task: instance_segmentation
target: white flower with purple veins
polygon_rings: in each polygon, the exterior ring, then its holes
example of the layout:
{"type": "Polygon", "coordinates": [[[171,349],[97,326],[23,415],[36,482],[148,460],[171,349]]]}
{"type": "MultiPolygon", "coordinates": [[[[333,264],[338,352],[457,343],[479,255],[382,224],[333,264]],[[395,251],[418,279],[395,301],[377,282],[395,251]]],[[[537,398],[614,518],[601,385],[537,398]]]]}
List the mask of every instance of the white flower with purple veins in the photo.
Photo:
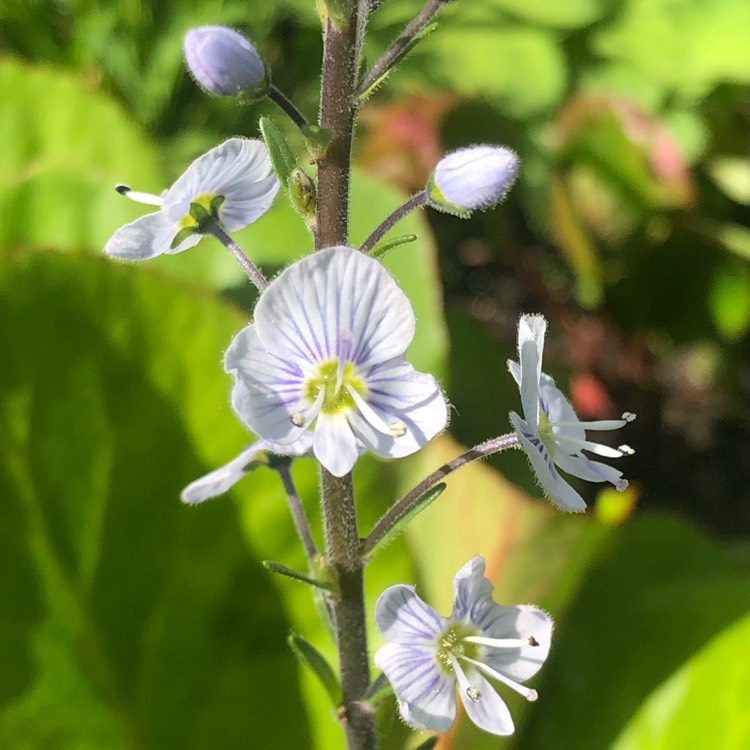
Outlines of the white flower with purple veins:
{"type": "Polygon", "coordinates": [[[343,476],[352,469],[360,453],[369,450],[383,457],[409,456],[446,427],[447,406],[435,377],[415,371],[403,356],[415,333],[415,317],[409,300],[380,262],[350,248],[341,246],[320,250],[290,266],[266,288],[255,307],[254,322],[237,334],[225,355],[225,369],[235,377],[231,404],[248,428],[263,438],[284,446],[295,442],[309,429],[313,428],[313,452],[322,465],[335,476],[343,476]]]}
{"type": "Polygon", "coordinates": [[[226,464],[212,471],[187,485],[180,494],[181,501],[189,505],[195,505],[225,493],[242,478],[260,466],[267,466],[269,462],[268,458],[269,454],[297,457],[309,452],[312,446],[312,437],[305,433],[297,442],[286,446],[280,446],[265,440],[258,440],[246,448],[236,457],[226,464]]]}
{"type": "Polygon", "coordinates": [[[514,412],[510,413],[510,419],[522,447],[528,456],[545,494],[563,510],[583,511],[586,505],[582,498],[559,473],[558,468],[571,475],[592,482],[610,482],[619,490],[624,490],[628,484],[620,471],[606,464],[589,459],[582,451],[586,450],[603,457],[616,458],[632,454],[632,449],[625,445],[615,448],[586,440],[586,430],[608,430],[619,429],[635,418],[635,414],[625,413],[621,419],[581,422],[568,401],[554,383],[553,379],[541,371],[541,365],[547,321],[540,315],[522,315],[518,328],[518,347],[520,364],[509,360],[508,366],[520,389],[524,419],[514,412]]]}
{"type": "Polygon", "coordinates": [[[225,232],[240,230],[253,222],[269,209],[279,189],[279,181],[272,169],[271,160],[265,144],[261,141],[235,137],[231,138],[196,159],[169,189],[160,196],[132,191],[128,186],[119,185],[117,191],[139,202],[158,206],[159,210],[142,217],[118,229],[105,245],[105,252],[115,257],[132,260],[148,259],[164,253],[176,253],[196,245],[215,220],[225,232]]]}
{"type": "Polygon", "coordinates": [[[537,692],[520,684],[533,676],[541,668],[549,652],[553,622],[545,612],[531,605],[501,606],[492,600],[493,585],[484,575],[486,562],[480,555],[467,562],[454,577],[454,603],[451,615],[446,618],[439,615],[416,594],[413,586],[395,585],[383,592],[376,604],[376,623],[388,642],[375,653],[375,663],[387,676],[394,690],[403,719],[414,728],[444,732],[450,728],[456,716],[456,685],[468,716],[481,729],[497,735],[513,734],[514,725],[507,707],[486,677],[503,683],[533,702],[537,692]]]}

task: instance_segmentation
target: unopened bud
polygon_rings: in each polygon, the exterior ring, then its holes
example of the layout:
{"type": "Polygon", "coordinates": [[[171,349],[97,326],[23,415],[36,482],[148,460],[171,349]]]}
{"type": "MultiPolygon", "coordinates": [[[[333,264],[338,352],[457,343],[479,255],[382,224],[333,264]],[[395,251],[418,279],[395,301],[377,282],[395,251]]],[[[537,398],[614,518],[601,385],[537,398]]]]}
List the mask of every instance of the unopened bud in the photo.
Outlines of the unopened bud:
{"type": "Polygon", "coordinates": [[[264,63],[253,44],[240,33],[230,28],[216,25],[193,28],[186,33],[183,43],[186,65],[198,84],[209,93],[222,96],[238,96],[246,102],[261,98],[266,95],[269,85],[269,77],[264,63]]]}
{"type": "Polygon", "coordinates": [[[501,201],[508,192],[517,176],[519,161],[517,154],[507,147],[479,145],[459,150],[444,156],[437,165],[428,181],[427,190],[430,205],[439,210],[467,218],[474,210],[487,208],[501,201]]]}

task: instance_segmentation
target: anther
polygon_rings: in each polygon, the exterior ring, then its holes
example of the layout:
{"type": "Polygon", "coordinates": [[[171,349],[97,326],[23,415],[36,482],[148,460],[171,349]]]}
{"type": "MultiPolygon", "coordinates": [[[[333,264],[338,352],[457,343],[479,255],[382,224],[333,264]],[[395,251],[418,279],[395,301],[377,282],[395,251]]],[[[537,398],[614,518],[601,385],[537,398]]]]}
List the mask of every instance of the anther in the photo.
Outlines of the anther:
{"type": "Polygon", "coordinates": [[[301,427],[305,425],[305,417],[304,413],[300,412],[296,412],[291,416],[291,420],[294,425],[298,427],[301,427]]]}
{"type": "Polygon", "coordinates": [[[533,647],[537,647],[540,645],[533,635],[530,635],[527,640],[528,641],[528,645],[533,647]]]}
{"type": "Polygon", "coordinates": [[[399,420],[395,420],[389,424],[389,432],[391,436],[396,437],[402,437],[407,433],[407,429],[403,422],[399,420]]]}
{"type": "Polygon", "coordinates": [[[616,449],[624,456],[626,456],[633,455],[635,451],[630,446],[626,445],[621,445],[616,449]]]}
{"type": "Polygon", "coordinates": [[[115,187],[115,191],[120,194],[122,195],[126,195],[128,193],[132,190],[130,186],[123,184],[117,184],[115,187]]]}
{"type": "Polygon", "coordinates": [[[479,702],[481,696],[481,692],[476,688],[472,686],[470,686],[466,689],[466,693],[469,699],[474,703],[479,702]]]}
{"type": "Polygon", "coordinates": [[[626,413],[623,413],[621,418],[627,422],[631,422],[635,420],[636,418],[636,414],[628,412],[624,412],[626,413]]]}

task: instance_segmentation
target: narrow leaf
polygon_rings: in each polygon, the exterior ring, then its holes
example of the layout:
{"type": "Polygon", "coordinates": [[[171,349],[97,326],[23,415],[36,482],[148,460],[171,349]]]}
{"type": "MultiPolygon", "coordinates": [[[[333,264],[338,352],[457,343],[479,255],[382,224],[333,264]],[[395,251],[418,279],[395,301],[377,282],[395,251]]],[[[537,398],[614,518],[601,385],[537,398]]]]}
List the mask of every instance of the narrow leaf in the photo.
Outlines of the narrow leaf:
{"type": "Polygon", "coordinates": [[[316,587],[322,589],[330,591],[332,588],[330,584],[314,579],[302,573],[277,562],[269,560],[262,561],[263,566],[270,571],[316,587]]]}
{"type": "Polygon", "coordinates": [[[364,542],[363,547],[370,558],[397,538],[411,520],[438,498],[447,487],[446,483],[439,483],[428,490],[416,499],[411,505],[400,517],[393,521],[384,533],[376,540],[371,542],[369,536],[364,542]]]}
{"type": "Polygon", "coordinates": [[[386,673],[381,673],[369,686],[366,696],[367,700],[373,705],[376,705],[389,694],[393,692],[391,684],[385,674],[386,673]]]}
{"type": "Polygon", "coordinates": [[[391,240],[381,243],[372,250],[371,255],[373,257],[381,257],[391,250],[401,245],[413,242],[417,240],[417,235],[413,234],[405,234],[397,237],[391,240]]]}
{"type": "Polygon", "coordinates": [[[313,645],[299,635],[291,634],[288,639],[290,647],[301,663],[310,668],[316,675],[329,696],[334,707],[338,707],[342,700],[341,688],[338,679],[328,661],[313,645]]]}
{"type": "Polygon", "coordinates": [[[270,155],[273,167],[284,187],[288,188],[291,175],[298,166],[296,155],[288,143],[281,129],[268,116],[262,116],[259,122],[259,128],[270,155]]]}

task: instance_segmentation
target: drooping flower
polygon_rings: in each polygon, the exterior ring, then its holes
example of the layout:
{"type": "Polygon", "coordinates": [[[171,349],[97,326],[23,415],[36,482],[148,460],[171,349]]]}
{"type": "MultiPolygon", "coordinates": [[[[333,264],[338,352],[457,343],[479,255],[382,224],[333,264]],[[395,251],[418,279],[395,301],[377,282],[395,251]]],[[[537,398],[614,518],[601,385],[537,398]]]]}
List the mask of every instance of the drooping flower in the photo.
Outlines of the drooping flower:
{"type": "Polygon", "coordinates": [[[603,457],[616,458],[632,454],[632,449],[625,445],[615,448],[586,440],[586,430],[608,430],[619,429],[636,417],[626,412],[621,419],[581,422],[568,401],[554,383],[553,379],[540,370],[547,322],[542,315],[522,315],[518,328],[518,348],[520,364],[509,360],[508,366],[520,389],[524,420],[515,412],[510,413],[510,419],[522,447],[528,456],[544,492],[554,503],[564,510],[583,511],[586,506],[582,498],[559,473],[558,468],[573,476],[592,482],[610,482],[619,490],[624,490],[628,484],[620,471],[606,464],[588,458],[582,451],[586,450],[603,457]]]}
{"type": "Polygon", "coordinates": [[[159,210],[142,217],[118,229],[105,245],[105,252],[116,257],[133,260],[147,259],[165,253],[177,253],[198,243],[212,221],[216,221],[227,232],[236,231],[252,223],[268,210],[279,189],[279,182],[272,168],[267,148],[262,141],[235,137],[229,139],[196,159],[169,189],[161,196],[132,191],[128,186],[118,186],[117,191],[139,202],[158,206],[159,210]]]}
{"type": "Polygon", "coordinates": [[[182,502],[191,505],[195,505],[225,493],[242,478],[258,467],[268,465],[268,454],[288,456],[301,456],[309,452],[312,446],[312,437],[307,434],[303,434],[298,441],[290,445],[281,446],[265,440],[258,440],[247,447],[236,457],[226,464],[193,481],[184,488],[180,495],[182,502]]]}
{"type": "Polygon", "coordinates": [[[509,148],[501,146],[477,145],[452,152],[443,157],[438,163],[428,181],[427,192],[429,202],[432,207],[445,212],[467,217],[475,210],[488,208],[502,200],[511,188],[518,172],[519,162],[517,154],[509,148]]]}
{"type": "Polygon", "coordinates": [[[501,682],[532,701],[537,699],[536,691],[520,684],[533,676],[542,666],[549,652],[553,622],[545,612],[531,605],[501,606],[492,600],[493,584],[484,576],[485,562],[481,556],[475,556],[462,567],[454,578],[454,602],[451,616],[441,617],[416,594],[413,586],[403,585],[392,586],[382,593],[376,604],[376,621],[379,629],[389,642],[375,653],[375,663],[387,676],[393,687],[403,719],[412,727],[443,732],[450,728],[456,716],[456,686],[469,718],[483,730],[498,735],[512,735],[514,725],[508,708],[486,677],[501,682]]]}
{"type": "Polygon", "coordinates": [[[448,417],[445,399],[434,377],[416,371],[403,357],[415,333],[415,316],[407,297],[379,262],[350,247],[338,246],[317,251],[287,268],[265,290],[255,307],[254,322],[242,330],[233,340],[225,356],[225,369],[235,377],[231,404],[248,428],[263,438],[285,446],[295,442],[307,430],[313,428],[313,453],[333,475],[343,476],[352,469],[360,453],[367,449],[383,457],[401,457],[413,453],[444,428],[448,417]]]}
{"type": "Polygon", "coordinates": [[[240,33],[228,27],[217,25],[211,25],[192,28],[186,33],[183,44],[186,64],[189,70],[199,85],[211,94],[222,96],[237,96],[246,101],[262,98],[268,90],[269,80],[266,66],[252,43],[240,33]]]}

